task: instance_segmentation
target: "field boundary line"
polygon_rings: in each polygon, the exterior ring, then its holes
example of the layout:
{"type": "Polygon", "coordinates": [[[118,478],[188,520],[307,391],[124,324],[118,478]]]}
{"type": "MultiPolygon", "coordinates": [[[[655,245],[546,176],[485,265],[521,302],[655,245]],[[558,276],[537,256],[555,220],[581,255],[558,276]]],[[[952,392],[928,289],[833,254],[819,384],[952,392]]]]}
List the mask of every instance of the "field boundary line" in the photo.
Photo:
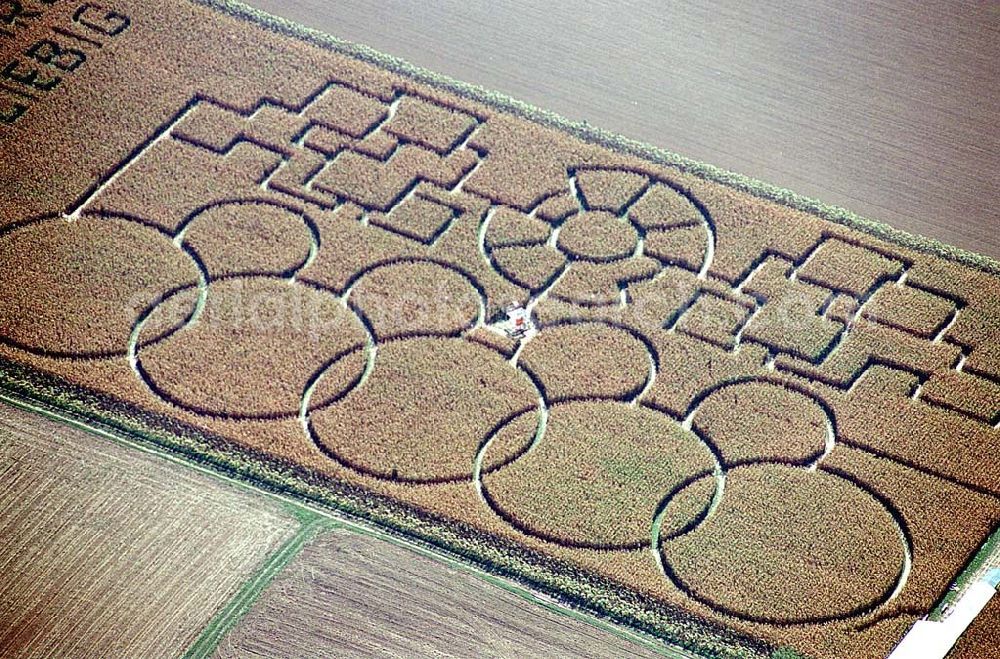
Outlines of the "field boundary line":
{"type": "MultiPolygon", "coordinates": [[[[465,96],[483,95],[484,102],[493,106],[566,131],[581,138],[600,143],[622,152],[635,153],[654,162],[677,167],[684,171],[814,214],[825,219],[861,229],[885,240],[923,250],[960,261],[967,259],[978,267],[991,272],[1000,267],[995,261],[924,239],[863,219],[845,210],[823,205],[787,191],[709,166],[690,161],[665,151],[609,133],[603,132],[513,100],[508,97],[431,73],[361,46],[356,46],[305,28],[257,13],[239,3],[226,0],[192,0],[276,31],[290,34],[296,37],[420,80],[426,75],[425,82],[465,96]]],[[[200,465],[203,471],[219,477],[229,473],[228,480],[246,485],[257,492],[266,492],[270,486],[262,478],[259,483],[255,475],[236,468],[229,472],[223,464],[213,468],[200,465]]],[[[409,542],[397,541],[410,547],[426,546],[435,551],[430,540],[416,540],[409,542]]],[[[183,456],[185,449],[168,445],[161,447],[175,456],[183,456]]],[[[287,496],[289,500],[308,499],[308,489],[287,496]]],[[[441,548],[437,555],[460,556],[459,552],[441,548]]],[[[197,465],[194,453],[189,461],[181,457],[179,461],[189,466],[197,465]]],[[[146,439],[140,434],[135,441],[156,444],[156,438],[146,439]]],[[[335,504],[316,501],[315,505],[333,508],[335,504]]],[[[394,532],[388,530],[378,534],[389,539],[394,532]]],[[[65,405],[59,398],[52,398],[54,406],[65,405]]],[[[153,448],[149,452],[164,456],[169,455],[153,448]]],[[[353,516],[349,508],[338,514],[353,516]]],[[[140,413],[138,406],[131,413],[140,413]]],[[[477,571],[484,575],[490,575],[485,571],[477,571]]]]}
{"type": "Polygon", "coordinates": [[[203,659],[210,656],[228,634],[249,611],[263,592],[268,589],[274,580],[302,550],[305,544],[325,531],[337,528],[340,524],[315,514],[312,519],[303,522],[295,534],[268,556],[258,569],[248,580],[244,582],[234,595],[213,617],[203,629],[198,637],[183,655],[184,659],[203,659]]]}
{"type": "Polygon", "coordinates": [[[271,31],[371,64],[391,72],[514,115],[544,126],[553,127],[585,141],[597,144],[621,153],[638,157],[759,197],[865,233],[900,246],[936,256],[994,275],[1000,275],[1000,260],[915,233],[898,229],[888,224],[760,180],[678,154],[673,151],[594,126],[586,121],[573,120],[500,92],[442,74],[362,44],[350,41],[255,8],[239,0],[187,0],[193,4],[204,6],[271,31]]]}
{"type": "Polygon", "coordinates": [[[172,449],[130,432],[105,427],[98,421],[83,418],[73,412],[0,388],[0,402],[101,437],[121,445],[190,469],[233,486],[276,501],[290,514],[299,518],[304,528],[316,518],[322,518],[328,531],[338,528],[384,541],[475,577],[482,581],[515,595],[529,603],[566,617],[583,622],[593,627],[639,645],[669,659],[700,659],[703,655],[673,645],[669,640],[624,625],[560,600],[512,579],[494,574],[465,560],[447,549],[417,538],[405,537],[351,516],[348,512],[291,494],[280,493],[258,485],[255,481],[231,475],[208,465],[178,449],[172,449]]]}

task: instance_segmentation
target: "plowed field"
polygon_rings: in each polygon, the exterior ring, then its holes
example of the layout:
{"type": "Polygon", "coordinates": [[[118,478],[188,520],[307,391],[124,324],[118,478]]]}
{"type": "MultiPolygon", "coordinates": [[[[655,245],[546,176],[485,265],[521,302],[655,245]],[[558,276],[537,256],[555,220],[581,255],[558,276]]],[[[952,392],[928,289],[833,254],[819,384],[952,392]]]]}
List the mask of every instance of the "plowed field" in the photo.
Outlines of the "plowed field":
{"type": "Polygon", "coordinates": [[[144,656],[177,657],[199,636],[201,630],[274,548],[295,533],[299,521],[265,500],[237,490],[207,476],[2,404],[0,410],[0,567],[0,655],[11,657],[75,656],[144,656]]]}

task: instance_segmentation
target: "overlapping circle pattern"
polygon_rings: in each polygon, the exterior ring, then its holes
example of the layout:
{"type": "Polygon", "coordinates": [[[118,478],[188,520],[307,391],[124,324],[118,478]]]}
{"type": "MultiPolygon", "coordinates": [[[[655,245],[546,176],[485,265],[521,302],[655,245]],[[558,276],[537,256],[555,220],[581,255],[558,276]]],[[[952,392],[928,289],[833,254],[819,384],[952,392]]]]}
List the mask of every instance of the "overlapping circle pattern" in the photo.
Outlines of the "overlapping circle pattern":
{"type": "MultiPolygon", "coordinates": [[[[233,420],[300,418],[307,438],[332,460],[367,477],[416,484],[469,482],[485,505],[519,533],[562,546],[601,551],[649,550],[667,578],[692,598],[737,618],[785,625],[855,616],[888,601],[906,575],[906,533],[900,515],[863,485],[817,467],[836,437],[835,420],[818,398],[773,377],[721,384],[702,394],[683,419],[642,404],[641,394],[658,374],[658,356],[648,340],[612,326],[598,326],[593,335],[618,331],[629,348],[600,362],[601,373],[580,371],[567,381],[564,370],[582,367],[561,333],[580,333],[578,324],[544,327],[524,345],[520,362],[467,338],[470,331],[483,326],[488,302],[475,277],[448,262],[416,258],[374,264],[357,273],[342,292],[297,280],[321,248],[316,224],[305,212],[263,199],[243,199],[204,206],[173,234],[139,218],[87,213],[73,223],[50,217],[18,225],[0,234],[0,300],[0,342],[46,357],[128,358],[153,395],[189,413],[233,420]],[[756,427],[743,427],[739,437],[708,436],[698,418],[728,389],[770,387],[795,410],[807,409],[827,427],[797,462],[744,450],[730,460],[731,445],[754,446],[756,427]],[[837,607],[803,617],[803,597],[842,562],[831,548],[864,547],[871,537],[898,534],[896,563],[864,562],[868,578],[837,607]],[[762,567],[789,575],[788,587],[775,591],[758,579],[735,596],[725,582],[762,567]],[[449,308],[435,308],[430,280],[455,291],[449,308]],[[565,363],[565,369],[530,369],[532,347],[548,350],[545,363],[565,363]],[[29,295],[42,288],[53,291],[71,312],[29,295]],[[789,540],[772,531],[791,527],[803,533],[789,540]],[[804,553],[812,558],[789,569],[789,559],[804,553]],[[802,517],[804,509],[822,517],[824,526],[802,517]],[[405,310],[387,307],[397,298],[409,301],[405,310]],[[860,519],[877,520],[877,529],[863,527],[860,519]],[[246,243],[224,228],[239,227],[246,243]]],[[[636,251],[637,231],[603,211],[584,210],[568,219],[558,246],[601,260],[576,224],[603,222],[622,244],[615,260],[636,251]]],[[[774,447],[775,437],[761,437],[760,444],[774,447]]]]}

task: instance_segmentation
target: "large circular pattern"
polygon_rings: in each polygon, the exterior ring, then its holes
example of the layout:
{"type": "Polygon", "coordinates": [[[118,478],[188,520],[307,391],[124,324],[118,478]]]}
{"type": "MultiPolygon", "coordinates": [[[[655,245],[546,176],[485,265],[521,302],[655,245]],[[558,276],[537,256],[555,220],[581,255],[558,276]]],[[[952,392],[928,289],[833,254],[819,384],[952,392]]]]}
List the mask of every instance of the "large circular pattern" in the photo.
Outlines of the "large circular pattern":
{"type": "MultiPolygon", "coordinates": [[[[714,458],[697,436],[666,415],[647,408],[615,402],[571,402],[552,406],[542,438],[532,449],[499,470],[482,476],[482,491],[488,503],[503,518],[523,532],[563,545],[609,549],[634,548],[650,545],[650,526],[662,497],[691,474],[713,469],[714,458]]],[[[484,453],[490,459],[494,448],[488,444],[484,453]]]]}
{"type": "Polygon", "coordinates": [[[192,217],[183,230],[184,243],[194,249],[202,260],[210,277],[214,278],[239,274],[259,274],[287,276],[303,266],[310,258],[318,244],[318,234],[312,222],[302,213],[270,201],[252,200],[230,201],[211,205],[192,217]]]}
{"type": "Polygon", "coordinates": [[[780,382],[765,380],[753,380],[722,386],[716,389],[701,402],[693,416],[694,424],[718,450],[727,465],[766,460],[805,465],[817,459],[833,441],[834,433],[832,417],[817,400],[780,382]]]}
{"type": "MultiPolygon", "coordinates": [[[[368,336],[357,318],[330,293],[277,278],[263,277],[239,277],[209,282],[203,307],[195,322],[190,322],[157,343],[138,350],[136,367],[152,390],[172,404],[200,414],[238,419],[292,416],[298,413],[301,397],[312,375],[331,360],[365,345],[368,336]]],[[[154,309],[147,322],[158,326],[157,314],[171,307],[166,304],[154,309]]],[[[140,331],[140,344],[146,332],[140,331]]]]}
{"type": "MultiPolygon", "coordinates": [[[[364,383],[334,405],[312,412],[308,422],[315,443],[330,456],[360,472],[380,478],[412,482],[441,482],[471,478],[478,446],[496,429],[537,406],[539,394],[528,377],[508,364],[500,354],[473,342],[448,338],[416,338],[388,342],[378,346],[373,368],[364,383]]],[[[487,467],[505,460],[532,440],[537,422],[519,423],[519,433],[504,433],[504,448],[494,455],[495,463],[485,462],[487,467]]]]}
{"type": "Polygon", "coordinates": [[[687,594],[719,611],[748,620],[785,624],[814,622],[852,616],[885,602],[901,575],[906,559],[905,544],[894,515],[877,499],[850,481],[822,470],[813,472],[787,465],[759,464],[733,468],[726,474],[725,493],[715,511],[694,530],[662,544],[662,557],[668,573],[687,594]]]}
{"type": "Polygon", "coordinates": [[[706,278],[714,258],[715,232],[711,218],[689,193],[646,173],[618,167],[586,166],[567,169],[567,191],[540,202],[534,209],[524,212],[497,206],[485,216],[479,237],[480,253],[497,273],[536,296],[546,295],[584,307],[615,306],[627,303],[625,290],[634,283],[654,277],[665,268],[681,268],[706,278]],[[546,207],[549,202],[556,202],[558,210],[546,207]]]}
{"type": "MultiPolygon", "coordinates": [[[[420,256],[369,264],[350,277],[342,299],[290,277],[317,256],[319,230],[304,213],[268,200],[234,200],[206,206],[174,237],[129,218],[89,215],[72,224],[45,218],[0,234],[0,304],[0,341],[37,353],[76,357],[130,356],[139,376],[161,398],[190,412],[229,419],[278,419],[301,415],[307,436],[330,458],[367,476],[406,483],[473,481],[489,509],[524,534],[567,547],[621,550],[652,547],[667,578],[698,602],[743,620],[779,624],[811,623],[856,616],[886,602],[908,570],[908,539],[896,511],[866,487],[816,465],[832,447],[836,432],[831,412],[819,398],[773,380],[757,378],[719,386],[701,395],[683,422],[635,402],[657,372],[656,349],[638,334],[602,321],[544,327],[512,361],[461,336],[484,321],[486,296],[473,276],[446,262],[420,256]],[[54,292],[41,301],[28,294],[38,289],[54,292]]],[[[581,305],[627,304],[622,287],[674,265],[706,274],[715,250],[711,220],[687,196],[642,174],[612,169],[581,173],[565,214],[542,222],[540,213],[498,212],[479,238],[483,255],[496,271],[521,286],[581,305]]]]}
{"type": "Polygon", "coordinates": [[[141,223],[113,216],[85,215],[72,222],[54,218],[33,222],[0,236],[0,341],[37,354],[70,357],[108,357],[125,355],[132,327],[144,310],[172,290],[197,284],[200,276],[197,266],[188,254],[172,245],[169,237],[141,223]]]}
{"type": "Polygon", "coordinates": [[[378,341],[400,337],[434,335],[455,336],[474,325],[482,312],[484,305],[481,294],[469,278],[455,269],[430,261],[413,260],[389,263],[372,268],[359,277],[351,288],[349,302],[368,323],[378,341]]]}

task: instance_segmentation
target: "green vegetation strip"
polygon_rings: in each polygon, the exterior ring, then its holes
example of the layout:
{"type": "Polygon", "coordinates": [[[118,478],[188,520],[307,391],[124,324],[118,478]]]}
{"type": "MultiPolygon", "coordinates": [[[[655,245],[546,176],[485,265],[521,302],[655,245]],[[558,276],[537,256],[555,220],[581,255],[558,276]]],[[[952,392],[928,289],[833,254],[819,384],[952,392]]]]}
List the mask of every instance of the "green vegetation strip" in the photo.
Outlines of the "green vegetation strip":
{"type": "MultiPolygon", "coordinates": [[[[265,561],[258,571],[243,585],[226,606],[217,613],[204,629],[201,634],[184,655],[185,659],[200,659],[210,656],[216,649],[223,638],[250,609],[253,604],[274,579],[299,553],[307,542],[325,530],[336,528],[339,524],[309,511],[310,520],[304,522],[296,533],[270,556],[265,561]]],[[[301,518],[305,510],[301,508],[297,516],[301,518]]]]}
{"type": "MultiPolygon", "coordinates": [[[[549,611],[587,624],[595,628],[640,645],[670,659],[697,659],[702,656],[670,645],[665,641],[612,623],[590,613],[564,604],[539,594],[515,582],[496,576],[462,560],[414,541],[390,534],[352,519],[347,519],[337,512],[259,487],[251,481],[233,477],[186,453],[175,453],[152,440],[99,426],[66,410],[51,408],[50,404],[32,400],[0,390],[0,402],[28,411],[188,468],[276,501],[302,524],[298,532],[275,552],[208,625],[184,658],[208,656],[252,605],[274,578],[298,553],[306,542],[322,532],[337,528],[379,539],[466,573],[549,611]]],[[[776,654],[775,657],[798,656],[776,654]]]]}
{"type": "Polygon", "coordinates": [[[941,620],[945,609],[955,603],[964,593],[981,571],[984,565],[991,561],[1000,567],[1000,527],[998,527],[982,546],[963,571],[959,575],[936,607],[927,617],[931,620],[941,620]]]}

